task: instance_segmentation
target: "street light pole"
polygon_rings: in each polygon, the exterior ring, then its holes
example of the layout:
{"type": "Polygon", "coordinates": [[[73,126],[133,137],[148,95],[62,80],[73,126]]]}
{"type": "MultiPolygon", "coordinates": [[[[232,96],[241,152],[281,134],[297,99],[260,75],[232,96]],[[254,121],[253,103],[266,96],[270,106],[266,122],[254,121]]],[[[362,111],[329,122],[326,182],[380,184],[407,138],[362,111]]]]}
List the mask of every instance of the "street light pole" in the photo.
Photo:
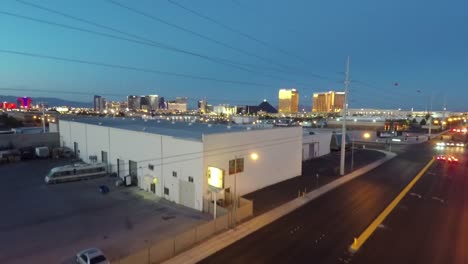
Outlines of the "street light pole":
{"type": "Polygon", "coordinates": [[[343,120],[342,125],[341,149],[340,171],[340,175],[345,175],[345,161],[346,141],[346,125],[347,105],[348,90],[349,82],[349,67],[350,59],[348,55],[347,59],[346,66],[346,73],[345,71],[346,76],[344,84],[344,93],[345,91],[344,99],[344,103],[342,116],[343,120]]]}
{"type": "Polygon", "coordinates": [[[354,134],[353,132],[352,141],[352,146],[351,161],[351,173],[354,169],[354,156],[355,140],[354,134]]]}
{"type": "Polygon", "coordinates": [[[40,102],[42,115],[42,121],[43,133],[46,133],[45,118],[44,102],[40,102]]]}
{"type": "Polygon", "coordinates": [[[430,107],[429,120],[429,127],[428,132],[429,136],[428,137],[430,141],[431,138],[432,122],[432,112],[433,98],[433,94],[431,94],[430,107]]]}

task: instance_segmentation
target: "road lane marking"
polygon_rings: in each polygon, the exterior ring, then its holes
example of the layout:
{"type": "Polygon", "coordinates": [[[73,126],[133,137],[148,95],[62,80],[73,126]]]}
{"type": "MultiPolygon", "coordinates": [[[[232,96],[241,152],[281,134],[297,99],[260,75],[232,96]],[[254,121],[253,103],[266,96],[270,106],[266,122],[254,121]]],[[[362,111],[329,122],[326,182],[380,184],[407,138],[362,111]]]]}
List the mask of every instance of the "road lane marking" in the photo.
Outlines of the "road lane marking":
{"type": "Polygon", "coordinates": [[[440,202],[442,203],[446,202],[444,200],[438,197],[433,196],[432,199],[440,202]]]}
{"type": "Polygon", "coordinates": [[[422,198],[422,195],[412,192],[409,194],[409,195],[417,197],[420,199],[422,198]]]}
{"type": "Polygon", "coordinates": [[[434,158],[432,158],[426,165],[413,179],[398,195],[380,214],[364,231],[360,236],[354,239],[354,243],[349,248],[351,252],[357,252],[360,248],[373,233],[398,204],[411,189],[416,183],[424,174],[434,162],[434,158]]]}

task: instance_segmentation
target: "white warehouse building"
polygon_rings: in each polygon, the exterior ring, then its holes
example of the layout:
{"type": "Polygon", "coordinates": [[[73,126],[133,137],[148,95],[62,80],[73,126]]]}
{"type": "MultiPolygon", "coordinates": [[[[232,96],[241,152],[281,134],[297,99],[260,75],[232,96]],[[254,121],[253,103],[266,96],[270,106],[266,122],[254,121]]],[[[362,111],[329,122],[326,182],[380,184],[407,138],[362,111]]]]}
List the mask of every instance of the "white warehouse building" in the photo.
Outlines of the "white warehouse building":
{"type": "Polygon", "coordinates": [[[122,118],[93,118],[59,120],[59,128],[61,144],[74,150],[77,156],[86,162],[101,162],[109,164],[109,169],[122,178],[131,174],[139,187],[166,199],[201,211],[206,201],[213,201],[208,182],[208,170],[212,168],[221,169],[224,173],[224,184],[218,198],[226,198],[234,193],[240,196],[284,180],[301,175],[303,132],[301,127],[269,128],[221,125],[122,118]]]}
{"type": "Polygon", "coordinates": [[[303,135],[302,156],[304,161],[319,157],[326,155],[330,153],[330,145],[332,138],[333,134],[333,130],[321,129],[303,129],[303,135]]]}

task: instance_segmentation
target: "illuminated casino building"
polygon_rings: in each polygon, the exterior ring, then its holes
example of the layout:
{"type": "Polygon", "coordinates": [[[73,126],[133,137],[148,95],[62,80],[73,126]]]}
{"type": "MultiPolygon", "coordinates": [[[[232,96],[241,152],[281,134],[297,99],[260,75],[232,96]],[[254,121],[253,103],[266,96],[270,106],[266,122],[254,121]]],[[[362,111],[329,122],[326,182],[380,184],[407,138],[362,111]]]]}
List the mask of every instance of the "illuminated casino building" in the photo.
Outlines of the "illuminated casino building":
{"type": "Polygon", "coordinates": [[[279,92],[279,98],[278,96],[279,101],[279,105],[278,109],[279,113],[297,113],[298,111],[299,98],[299,94],[297,90],[295,89],[280,89],[279,92]]]}
{"type": "Polygon", "coordinates": [[[17,98],[17,107],[23,109],[29,109],[31,108],[32,98],[28,97],[24,96],[26,97],[21,97],[17,98]]]}

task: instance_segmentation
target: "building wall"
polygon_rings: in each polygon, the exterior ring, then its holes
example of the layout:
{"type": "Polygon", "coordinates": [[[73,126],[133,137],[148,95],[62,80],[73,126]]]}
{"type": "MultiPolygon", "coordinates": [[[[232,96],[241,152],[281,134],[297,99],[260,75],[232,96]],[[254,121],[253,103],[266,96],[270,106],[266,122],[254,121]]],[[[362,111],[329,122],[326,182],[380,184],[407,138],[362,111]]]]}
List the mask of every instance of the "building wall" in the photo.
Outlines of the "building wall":
{"type": "MultiPolygon", "coordinates": [[[[380,130],[384,130],[385,124],[385,122],[383,121],[370,122],[366,121],[356,121],[356,122],[349,120],[347,120],[346,126],[350,129],[363,129],[380,130]]],[[[330,120],[328,121],[327,122],[327,126],[330,128],[341,128],[342,126],[342,121],[330,120]]]]}
{"type": "Polygon", "coordinates": [[[279,90],[278,99],[278,112],[281,113],[297,113],[298,111],[299,98],[299,94],[297,90],[293,89],[281,89],[279,90]]]}
{"type": "Polygon", "coordinates": [[[59,140],[59,133],[36,133],[34,134],[5,134],[0,136],[0,146],[3,147],[13,146],[15,148],[30,147],[47,146],[50,148],[58,147],[60,145],[59,140]]]}
{"type": "Polygon", "coordinates": [[[168,101],[167,107],[168,105],[168,110],[182,112],[187,112],[187,103],[169,102],[168,101]]]}
{"type": "Polygon", "coordinates": [[[116,173],[119,166],[120,176],[123,177],[129,174],[129,160],[136,161],[138,168],[137,172],[138,186],[145,190],[150,191],[150,185],[156,178],[156,195],[177,203],[181,202],[179,190],[181,181],[188,182],[189,176],[194,178],[194,194],[192,208],[202,211],[202,183],[203,179],[202,156],[202,142],[194,141],[148,133],[120,129],[61,120],[59,124],[62,144],[73,149],[73,142],[77,142],[80,151],[79,156],[86,162],[90,162],[89,155],[97,155],[98,162],[102,162],[101,151],[107,152],[110,170],[116,173]],[[164,187],[169,188],[169,195],[164,195],[164,187]],[[117,159],[124,161],[117,166],[117,159]],[[153,171],[148,167],[153,164],[153,171]],[[173,176],[173,172],[177,172],[177,176],[173,176]]]}
{"type": "Polygon", "coordinates": [[[213,112],[215,112],[217,114],[233,115],[237,113],[237,108],[236,106],[222,105],[218,105],[213,107],[213,112]]]}
{"type": "Polygon", "coordinates": [[[345,97],[343,92],[339,92],[331,91],[330,92],[318,93],[314,93],[313,95],[312,108],[312,112],[318,112],[325,113],[338,112],[342,111],[342,110],[344,106],[344,97],[345,97]]]}
{"type": "Polygon", "coordinates": [[[303,160],[307,160],[318,157],[326,155],[330,153],[330,143],[332,135],[332,131],[328,132],[316,132],[312,135],[307,134],[309,133],[304,133],[303,138],[303,160]],[[315,153],[310,152],[311,148],[315,153]],[[309,145],[313,144],[312,148],[309,145]]]}
{"type": "MultiPolygon", "coordinates": [[[[237,177],[237,195],[243,195],[284,180],[301,175],[302,155],[302,127],[291,127],[289,128],[280,128],[220,134],[205,135],[203,140],[205,153],[203,162],[204,174],[206,175],[206,170],[208,166],[213,166],[225,170],[225,188],[230,188],[232,193],[234,192],[234,181],[237,177]],[[229,161],[237,157],[244,157],[244,172],[235,175],[228,175],[229,169],[229,161]],[[250,154],[254,152],[258,154],[258,160],[255,161],[250,158],[250,154]]],[[[210,200],[210,195],[206,177],[203,182],[205,197],[210,200]]],[[[220,197],[222,198],[224,194],[221,192],[220,197]]]]}

